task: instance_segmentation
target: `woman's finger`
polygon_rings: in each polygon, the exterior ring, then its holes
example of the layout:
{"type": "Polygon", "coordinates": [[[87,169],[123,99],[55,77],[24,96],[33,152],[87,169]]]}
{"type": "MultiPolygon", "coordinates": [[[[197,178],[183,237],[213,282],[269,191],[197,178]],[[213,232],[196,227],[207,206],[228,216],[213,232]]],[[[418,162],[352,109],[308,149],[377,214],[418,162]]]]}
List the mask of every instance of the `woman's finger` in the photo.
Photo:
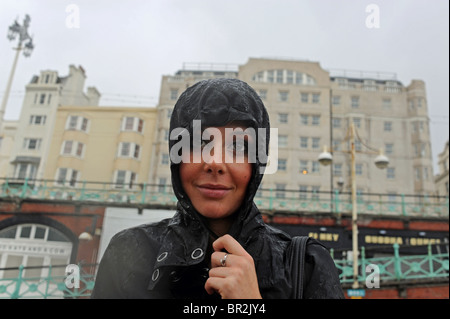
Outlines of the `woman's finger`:
{"type": "Polygon", "coordinates": [[[232,254],[218,251],[215,251],[211,256],[211,266],[212,268],[217,267],[230,267],[233,263],[232,259],[233,259],[237,256],[232,256],[232,254]],[[223,260],[223,264],[222,266],[222,262],[223,260]]]}
{"type": "Polygon", "coordinates": [[[213,249],[216,251],[222,251],[224,250],[232,254],[234,254],[240,256],[247,256],[248,254],[242,246],[231,236],[227,234],[223,236],[218,238],[217,240],[213,242],[213,249]]]}

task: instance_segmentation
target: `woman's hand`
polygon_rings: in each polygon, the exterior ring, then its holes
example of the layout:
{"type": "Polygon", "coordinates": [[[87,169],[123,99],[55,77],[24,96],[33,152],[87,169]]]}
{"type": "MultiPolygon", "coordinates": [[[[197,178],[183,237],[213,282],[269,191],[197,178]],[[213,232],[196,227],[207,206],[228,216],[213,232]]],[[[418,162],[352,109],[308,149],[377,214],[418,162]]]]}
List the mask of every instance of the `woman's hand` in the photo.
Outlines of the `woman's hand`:
{"type": "Polygon", "coordinates": [[[257,277],[253,259],[239,243],[231,235],[224,235],[216,240],[213,244],[214,252],[211,257],[211,268],[209,272],[209,277],[204,286],[209,295],[217,292],[221,295],[222,299],[262,299],[259,290],[257,277]],[[224,265],[221,264],[221,260],[227,255],[224,265]],[[225,249],[228,253],[221,251],[225,249]]]}

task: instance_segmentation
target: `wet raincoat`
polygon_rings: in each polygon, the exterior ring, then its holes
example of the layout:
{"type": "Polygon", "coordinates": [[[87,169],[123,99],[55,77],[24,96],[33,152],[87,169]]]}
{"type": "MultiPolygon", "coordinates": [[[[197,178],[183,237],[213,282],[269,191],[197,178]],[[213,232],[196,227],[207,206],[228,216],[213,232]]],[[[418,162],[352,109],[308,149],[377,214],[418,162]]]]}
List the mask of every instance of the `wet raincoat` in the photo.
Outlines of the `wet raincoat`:
{"type": "MultiPolygon", "coordinates": [[[[212,251],[212,242],[216,237],[208,227],[202,216],[196,212],[181,185],[178,169],[179,165],[171,161],[172,184],[178,203],[174,217],[160,222],[138,226],[120,232],[113,237],[106,250],[99,266],[92,298],[191,298],[195,299],[220,298],[218,294],[208,295],[204,288],[208,275],[208,266],[212,251]]],[[[268,114],[262,102],[254,90],[244,82],[236,79],[214,79],[202,81],[189,88],[181,95],[174,108],[170,124],[171,131],[175,128],[183,128],[192,133],[194,120],[201,120],[202,127],[213,126],[223,126],[233,121],[245,122],[250,128],[266,128],[266,132],[257,136],[258,147],[268,148],[270,127],[268,114]]],[[[259,173],[259,168],[264,167],[267,157],[261,158],[257,154],[246,196],[240,208],[234,214],[234,220],[229,232],[254,259],[260,292],[263,298],[289,298],[293,295],[290,268],[286,252],[291,242],[289,235],[264,223],[261,214],[253,200],[263,175],[259,173]]],[[[309,240],[306,251],[303,298],[344,298],[335,265],[326,248],[315,240],[309,240]]],[[[178,141],[170,139],[169,150],[178,141]]]]}

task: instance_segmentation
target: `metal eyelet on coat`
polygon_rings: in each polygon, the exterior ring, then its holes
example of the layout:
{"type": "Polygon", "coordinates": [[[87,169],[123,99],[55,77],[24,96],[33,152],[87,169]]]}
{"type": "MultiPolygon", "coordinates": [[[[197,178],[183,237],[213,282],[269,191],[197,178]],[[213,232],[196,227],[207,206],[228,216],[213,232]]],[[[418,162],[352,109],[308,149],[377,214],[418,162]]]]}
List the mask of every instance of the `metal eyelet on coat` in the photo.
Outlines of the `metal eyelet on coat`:
{"type": "Polygon", "coordinates": [[[159,269],[157,269],[153,272],[152,277],[152,281],[156,281],[158,279],[159,275],[159,269]]]}
{"type": "Polygon", "coordinates": [[[168,252],[164,252],[160,254],[157,258],[157,262],[160,262],[164,260],[168,256],[168,252]]]}
{"type": "Polygon", "coordinates": [[[197,259],[203,256],[203,254],[204,254],[202,249],[201,248],[197,248],[192,252],[191,257],[193,259],[197,259]]]}

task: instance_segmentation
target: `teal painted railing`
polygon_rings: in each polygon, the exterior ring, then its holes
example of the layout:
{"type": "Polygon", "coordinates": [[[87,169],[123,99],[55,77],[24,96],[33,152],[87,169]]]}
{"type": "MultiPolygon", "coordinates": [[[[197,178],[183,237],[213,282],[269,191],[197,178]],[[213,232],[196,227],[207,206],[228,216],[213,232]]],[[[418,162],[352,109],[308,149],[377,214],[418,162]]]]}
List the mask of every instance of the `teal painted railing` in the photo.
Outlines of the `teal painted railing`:
{"type": "MultiPolygon", "coordinates": [[[[27,276],[25,270],[28,268],[21,265],[18,269],[18,273],[17,277],[7,278],[0,278],[0,299],[20,299],[18,298],[35,299],[64,298],[88,298],[90,295],[94,286],[94,275],[84,273],[80,273],[79,277],[79,289],[74,285],[69,289],[70,285],[65,282],[74,282],[60,270],[58,266],[54,267],[50,266],[44,268],[45,270],[49,269],[47,275],[43,277],[39,276],[27,276]]],[[[38,267],[29,267],[28,269],[32,268],[36,269],[38,267]]]]}
{"type": "MultiPolygon", "coordinates": [[[[360,271],[360,275],[358,279],[361,288],[365,288],[367,276],[371,274],[364,271],[368,265],[376,265],[379,271],[380,287],[392,283],[399,284],[408,280],[427,279],[432,280],[441,279],[441,281],[448,284],[449,272],[449,253],[432,253],[431,245],[428,246],[428,254],[424,255],[409,255],[401,256],[399,252],[399,245],[394,243],[394,255],[385,257],[365,258],[365,250],[362,246],[361,253],[361,257],[358,261],[360,271]]],[[[0,279],[0,299],[35,298],[88,298],[90,295],[95,284],[95,280],[94,276],[90,274],[80,273],[80,288],[68,288],[66,284],[67,276],[52,273],[52,267],[48,268],[48,275],[41,277],[27,277],[24,271],[24,266],[18,268],[19,274],[15,277],[0,279]]],[[[343,285],[348,284],[353,282],[353,277],[352,261],[335,259],[335,263],[340,273],[340,280],[343,285]]]]}
{"type": "MultiPolygon", "coordinates": [[[[379,274],[379,279],[381,283],[385,282],[412,280],[423,279],[449,278],[449,253],[442,253],[432,254],[432,245],[428,245],[428,253],[425,255],[409,255],[401,256],[399,252],[400,245],[393,244],[394,256],[367,258],[365,256],[365,248],[362,246],[360,252],[361,258],[358,259],[359,271],[358,281],[361,287],[365,287],[365,283],[368,275],[374,274],[374,267],[370,266],[374,264],[377,268],[376,272],[379,274]]],[[[335,263],[340,273],[340,279],[342,284],[353,283],[353,261],[344,259],[342,260],[335,259],[335,263]]]]}
{"type": "MultiPolygon", "coordinates": [[[[60,182],[52,180],[23,180],[0,178],[0,198],[7,198],[61,200],[86,201],[117,204],[174,206],[177,201],[170,185],[140,184],[118,184],[94,182],[76,182],[70,181],[60,182]]],[[[308,192],[289,190],[259,189],[254,201],[261,210],[275,211],[325,213],[350,214],[352,210],[351,193],[308,192]]],[[[449,201],[447,196],[405,195],[395,195],[364,193],[357,196],[358,213],[382,216],[408,216],[449,218],[449,201]]]]}

